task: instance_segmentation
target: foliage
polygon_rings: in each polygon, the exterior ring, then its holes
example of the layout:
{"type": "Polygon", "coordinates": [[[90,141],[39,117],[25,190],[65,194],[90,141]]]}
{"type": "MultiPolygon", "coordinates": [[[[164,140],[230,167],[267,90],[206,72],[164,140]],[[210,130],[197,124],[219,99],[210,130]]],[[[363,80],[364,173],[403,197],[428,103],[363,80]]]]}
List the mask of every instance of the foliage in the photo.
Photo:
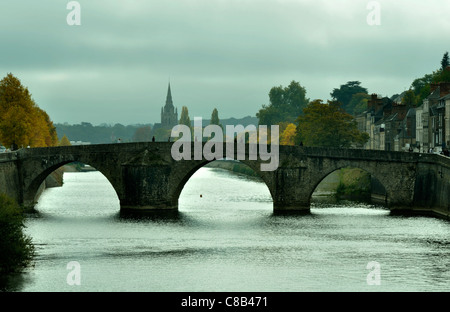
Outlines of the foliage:
{"type": "Polygon", "coordinates": [[[218,114],[218,111],[215,107],[214,109],[211,116],[210,124],[213,125],[220,125],[220,122],[218,114]]]}
{"type": "Polygon", "coordinates": [[[69,140],[65,134],[61,139],[59,143],[59,146],[71,146],[71,144],[69,140]]]}
{"type": "Polygon", "coordinates": [[[129,125],[125,126],[119,123],[112,126],[104,124],[95,126],[87,122],[83,122],[80,124],[71,125],[67,124],[56,124],[56,129],[59,136],[66,135],[71,138],[72,141],[78,141],[89,142],[93,144],[98,144],[116,142],[119,137],[123,143],[124,142],[131,141],[137,129],[147,125],[129,125]]]}
{"type": "Polygon", "coordinates": [[[180,117],[179,124],[185,125],[189,127],[191,127],[191,121],[189,115],[188,109],[185,105],[184,107],[183,105],[181,115],[180,117]]]}
{"type": "Polygon", "coordinates": [[[0,194],[0,274],[6,273],[15,272],[30,265],[34,255],[34,247],[31,242],[31,238],[27,237],[23,232],[24,224],[24,220],[23,213],[17,203],[6,195],[0,194]]]}
{"type": "Polygon", "coordinates": [[[402,104],[407,106],[408,107],[414,107],[418,106],[420,98],[420,97],[415,95],[414,91],[411,89],[407,91],[406,91],[402,99],[402,104]]]}
{"type": "Polygon", "coordinates": [[[289,123],[281,134],[280,137],[280,145],[295,145],[295,140],[297,129],[295,124],[291,123],[289,123]]]}
{"type": "Polygon", "coordinates": [[[370,198],[371,190],[371,178],[370,174],[365,171],[361,169],[355,168],[343,168],[339,170],[339,182],[338,186],[336,190],[336,196],[339,198],[355,199],[357,198],[362,199],[366,198],[366,199],[370,198]]]}
{"type": "Polygon", "coordinates": [[[27,88],[23,86],[18,78],[17,78],[10,73],[0,81],[0,140],[6,146],[20,147],[23,146],[40,147],[53,146],[58,143],[55,127],[46,112],[39,108],[31,97],[31,95],[27,88]]]}
{"type": "MultiPolygon", "coordinates": [[[[220,122],[218,114],[218,111],[215,107],[212,113],[210,121],[210,125],[217,125],[221,127],[222,129],[222,134],[224,130],[223,126],[220,122]]],[[[211,137],[208,139],[210,139],[214,138],[215,134],[211,137]]]]}
{"type": "Polygon", "coordinates": [[[368,101],[370,100],[370,96],[366,93],[356,93],[355,95],[354,93],[349,103],[348,107],[352,109],[351,114],[355,116],[362,113],[363,112],[368,109],[368,101]]]}
{"type": "Polygon", "coordinates": [[[427,74],[420,78],[415,79],[412,83],[410,88],[418,98],[417,99],[418,104],[420,105],[426,97],[430,95],[430,89],[431,91],[430,85],[433,81],[433,80],[435,73],[431,74],[427,74]]]}
{"type": "Polygon", "coordinates": [[[450,67],[447,67],[443,70],[436,71],[433,77],[433,83],[446,82],[450,82],[450,67]]]}
{"type": "Polygon", "coordinates": [[[132,141],[135,142],[150,142],[152,139],[152,130],[150,126],[145,126],[137,128],[133,136],[132,141]]]}
{"type": "Polygon", "coordinates": [[[436,70],[429,74],[425,74],[423,77],[415,79],[412,83],[410,89],[412,89],[417,97],[417,105],[421,105],[424,99],[430,95],[431,89],[431,83],[450,82],[450,69],[448,68],[449,64],[449,59],[448,52],[446,52],[443,57],[441,61],[441,69],[436,70]]]}
{"type": "MultiPolygon", "coordinates": [[[[351,102],[354,95],[359,93],[368,94],[368,90],[365,88],[360,86],[361,82],[357,81],[350,81],[345,84],[340,86],[340,88],[335,88],[330,94],[334,100],[339,102],[343,104],[343,108],[348,114],[353,114],[355,107],[351,106],[351,102]]],[[[353,101],[352,105],[356,105],[357,103],[353,101]]]]}
{"type": "Polygon", "coordinates": [[[363,133],[358,130],[356,121],[353,116],[345,112],[339,102],[329,101],[326,105],[320,100],[315,100],[304,109],[304,115],[298,117],[297,136],[297,142],[302,141],[307,146],[330,147],[350,147],[354,144],[362,144],[366,143],[369,137],[367,133],[363,133]]]}
{"type": "Polygon", "coordinates": [[[309,103],[309,99],[306,98],[306,89],[297,82],[293,80],[288,87],[283,88],[282,86],[274,87],[270,90],[269,95],[270,105],[263,105],[256,115],[259,121],[259,125],[267,125],[268,127],[279,124],[281,122],[294,122],[297,117],[302,114],[302,109],[309,103]]]}
{"type": "Polygon", "coordinates": [[[445,52],[441,61],[441,69],[442,71],[446,69],[450,64],[449,57],[449,53],[447,52],[445,52]]]}
{"type": "Polygon", "coordinates": [[[165,142],[167,142],[169,139],[171,135],[171,130],[162,128],[158,128],[153,132],[153,136],[154,136],[156,141],[165,142]]]}

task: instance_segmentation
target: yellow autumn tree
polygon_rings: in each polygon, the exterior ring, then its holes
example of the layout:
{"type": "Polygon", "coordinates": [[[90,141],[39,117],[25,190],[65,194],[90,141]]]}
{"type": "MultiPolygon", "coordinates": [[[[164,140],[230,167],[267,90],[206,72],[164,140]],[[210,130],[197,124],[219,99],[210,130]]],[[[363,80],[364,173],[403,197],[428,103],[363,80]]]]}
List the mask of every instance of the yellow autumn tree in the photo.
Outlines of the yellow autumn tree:
{"type": "Polygon", "coordinates": [[[61,146],[71,146],[71,144],[69,140],[65,134],[64,134],[60,141],[58,145],[61,146]]]}
{"type": "Polygon", "coordinates": [[[0,81],[0,141],[3,145],[14,148],[30,146],[31,147],[43,147],[56,145],[58,141],[55,128],[47,113],[38,107],[32,98],[28,89],[21,84],[20,80],[10,73],[0,81]]]}
{"type": "Polygon", "coordinates": [[[280,145],[295,145],[296,127],[296,125],[292,123],[289,123],[286,127],[284,131],[282,133],[280,137],[280,145]]]}

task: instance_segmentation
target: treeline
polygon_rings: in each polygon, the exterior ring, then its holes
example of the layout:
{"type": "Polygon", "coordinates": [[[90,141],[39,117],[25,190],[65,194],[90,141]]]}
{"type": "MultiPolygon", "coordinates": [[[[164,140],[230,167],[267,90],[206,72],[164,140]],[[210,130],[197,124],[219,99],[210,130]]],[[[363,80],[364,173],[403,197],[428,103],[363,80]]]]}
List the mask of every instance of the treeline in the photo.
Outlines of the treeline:
{"type": "MultiPolygon", "coordinates": [[[[126,126],[121,124],[109,125],[105,124],[97,125],[93,125],[87,122],[83,122],[79,124],[71,125],[66,123],[62,124],[58,123],[55,125],[58,138],[62,139],[65,136],[71,141],[89,142],[93,144],[116,143],[120,140],[122,142],[146,142],[151,141],[154,135],[157,141],[166,141],[171,131],[170,129],[161,129],[163,128],[154,129],[153,124],[144,124],[128,125],[126,126]]],[[[242,118],[229,118],[220,120],[220,124],[224,127],[227,125],[235,125],[242,124],[244,127],[250,124],[257,124],[258,121],[256,117],[247,116],[242,118]]],[[[210,124],[211,120],[209,119],[203,119],[204,126],[210,124]]],[[[193,127],[193,121],[189,120],[189,121],[193,127]]]]}
{"type": "Polygon", "coordinates": [[[139,128],[150,127],[153,125],[128,125],[126,126],[118,123],[112,126],[104,124],[95,126],[87,122],[83,122],[80,124],[71,125],[67,124],[55,124],[57,134],[60,139],[65,135],[70,141],[76,141],[89,142],[93,144],[111,143],[116,142],[120,139],[123,142],[133,142],[133,137],[139,128]]]}
{"type": "Polygon", "coordinates": [[[31,94],[28,89],[12,74],[10,73],[0,81],[0,143],[8,148],[15,149],[28,146],[33,147],[44,147],[57,145],[58,141],[55,127],[46,112],[39,107],[32,98],[31,94]]]}
{"type": "Polygon", "coordinates": [[[362,146],[369,138],[367,134],[359,131],[353,114],[367,108],[368,90],[360,85],[360,81],[350,81],[338,88],[333,89],[331,93],[332,99],[325,103],[319,99],[311,101],[306,96],[306,89],[299,82],[293,81],[286,87],[281,86],[273,87],[269,92],[269,105],[263,105],[256,115],[260,125],[279,125],[280,145],[296,145],[301,144],[309,146],[328,147],[341,147],[346,148],[356,145],[362,146]]]}

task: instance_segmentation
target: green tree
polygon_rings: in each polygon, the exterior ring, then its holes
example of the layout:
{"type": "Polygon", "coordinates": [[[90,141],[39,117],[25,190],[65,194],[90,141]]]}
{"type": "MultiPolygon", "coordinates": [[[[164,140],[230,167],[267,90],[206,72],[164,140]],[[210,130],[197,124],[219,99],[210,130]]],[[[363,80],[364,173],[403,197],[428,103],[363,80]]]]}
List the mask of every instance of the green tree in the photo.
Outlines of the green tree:
{"type": "Polygon", "coordinates": [[[351,107],[350,103],[354,95],[360,93],[368,94],[368,90],[360,85],[362,83],[358,81],[350,81],[345,84],[340,86],[340,88],[335,88],[330,94],[334,100],[339,102],[343,104],[343,109],[348,113],[352,114],[354,110],[354,107],[351,107]]]}
{"type": "Polygon", "coordinates": [[[433,83],[448,82],[450,82],[450,67],[446,67],[445,69],[435,72],[433,76],[433,83]]]}
{"type": "Polygon", "coordinates": [[[340,102],[330,101],[325,105],[321,100],[315,100],[304,109],[304,115],[298,117],[297,136],[297,142],[302,141],[306,146],[333,147],[347,148],[355,144],[361,145],[367,142],[369,135],[358,130],[356,121],[353,116],[344,111],[340,102]]]}
{"type": "Polygon", "coordinates": [[[450,65],[449,56],[448,52],[445,52],[441,61],[441,68],[442,72],[444,70],[450,65]]]}
{"type": "Polygon", "coordinates": [[[450,82],[450,71],[447,67],[449,66],[449,56],[447,51],[443,57],[441,61],[441,68],[414,80],[411,85],[410,89],[412,89],[417,97],[418,95],[417,101],[417,105],[421,105],[424,99],[430,95],[431,87],[431,83],[450,82]]]}
{"type": "Polygon", "coordinates": [[[266,126],[276,125],[282,122],[294,122],[297,117],[302,114],[302,109],[309,103],[309,99],[306,98],[306,89],[301,86],[299,82],[293,81],[286,87],[278,86],[271,89],[269,93],[269,97],[270,105],[263,105],[256,115],[259,121],[259,125],[268,125],[266,126]]]}
{"type": "Polygon", "coordinates": [[[31,262],[34,256],[34,247],[32,244],[31,239],[23,233],[24,223],[24,218],[23,213],[18,205],[14,200],[3,194],[0,194],[0,274],[15,272],[28,266],[31,262]]]}
{"type": "Polygon", "coordinates": [[[430,95],[430,89],[431,91],[430,85],[433,81],[434,75],[436,74],[427,74],[423,76],[423,77],[415,79],[412,83],[410,89],[412,89],[414,93],[418,98],[417,99],[418,104],[421,105],[421,104],[426,97],[430,95]]]}
{"type": "Polygon", "coordinates": [[[211,116],[210,124],[213,125],[220,125],[220,122],[218,114],[218,111],[215,107],[214,109],[211,116]]]}
{"type": "Polygon", "coordinates": [[[165,142],[169,141],[169,139],[171,135],[171,130],[169,129],[159,128],[155,130],[153,134],[155,136],[155,140],[158,141],[165,142]]]}
{"type": "Polygon", "coordinates": [[[352,112],[350,112],[351,114],[355,116],[362,113],[363,112],[368,109],[368,101],[370,100],[370,96],[366,93],[357,93],[352,96],[348,106],[352,108],[352,112]]]}
{"type": "MultiPolygon", "coordinates": [[[[220,120],[218,115],[218,111],[215,107],[214,109],[211,116],[210,125],[217,125],[221,127],[222,129],[222,134],[223,132],[223,127],[221,123],[220,125],[220,120]]],[[[214,136],[213,136],[208,139],[210,139],[214,138],[214,136]]]]}
{"type": "Polygon", "coordinates": [[[420,98],[420,97],[415,95],[414,90],[410,89],[407,91],[406,91],[402,99],[402,103],[403,105],[407,105],[407,107],[414,107],[418,106],[420,98]]]}

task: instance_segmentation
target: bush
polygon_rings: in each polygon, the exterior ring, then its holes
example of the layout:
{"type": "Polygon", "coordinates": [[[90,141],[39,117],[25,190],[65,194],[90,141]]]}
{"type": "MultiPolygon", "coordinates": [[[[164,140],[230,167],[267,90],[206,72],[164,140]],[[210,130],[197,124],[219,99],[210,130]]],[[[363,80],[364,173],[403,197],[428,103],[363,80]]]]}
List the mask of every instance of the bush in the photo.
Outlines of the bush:
{"type": "Polygon", "coordinates": [[[32,245],[31,238],[27,237],[23,232],[24,224],[24,218],[23,211],[15,201],[7,196],[0,193],[0,274],[16,272],[30,265],[34,255],[34,246],[32,245]]]}

